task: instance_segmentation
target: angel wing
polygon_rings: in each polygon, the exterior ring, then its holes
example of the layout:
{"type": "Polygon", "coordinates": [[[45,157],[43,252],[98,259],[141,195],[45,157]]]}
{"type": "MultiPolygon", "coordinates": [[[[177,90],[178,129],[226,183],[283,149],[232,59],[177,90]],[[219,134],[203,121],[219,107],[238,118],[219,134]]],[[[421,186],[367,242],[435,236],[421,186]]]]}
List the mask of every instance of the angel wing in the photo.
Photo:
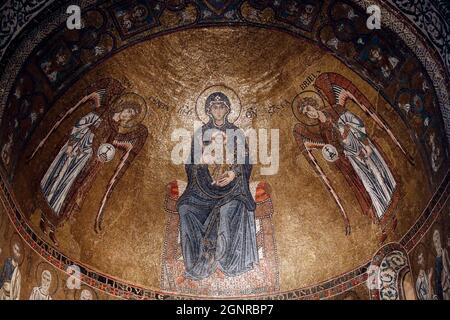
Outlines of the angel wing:
{"type": "Polygon", "coordinates": [[[101,204],[96,216],[95,225],[95,230],[98,234],[102,229],[102,224],[104,216],[104,211],[108,200],[117,184],[142,148],[148,136],[148,129],[143,125],[139,125],[137,129],[133,132],[116,137],[112,143],[115,147],[124,151],[124,153],[119,164],[109,182],[105,193],[102,199],[101,204]]]}
{"type": "Polygon", "coordinates": [[[349,220],[346,212],[337,194],[328,178],[320,166],[313,153],[312,152],[313,149],[318,149],[326,145],[326,144],[320,136],[312,133],[305,127],[301,124],[297,124],[294,128],[294,136],[298,144],[302,149],[302,153],[306,153],[306,157],[307,161],[311,164],[315,171],[319,176],[332,196],[338,207],[345,224],[345,234],[348,235],[351,233],[351,228],[349,220]]]}
{"type": "Polygon", "coordinates": [[[341,75],[330,72],[321,74],[315,81],[314,85],[325,97],[332,107],[338,106],[345,107],[346,102],[349,98],[356,103],[364,112],[374,120],[377,125],[385,131],[410,163],[414,166],[414,160],[410,154],[406,150],[406,149],[395,136],[386,121],[381,116],[377,114],[375,109],[371,103],[351,81],[341,75]]]}
{"type": "Polygon", "coordinates": [[[96,99],[96,97],[97,93],[95,92],[85,96],[79,101],[71,108],[64,113],[52,127],[45,137],[42,139],[31,155],[27,160],[30,161],[33,159],[36,154],[42,147],[53,133],[61,124],[68,117],[80,106],[88,101],[92,99],[96,99]]]}

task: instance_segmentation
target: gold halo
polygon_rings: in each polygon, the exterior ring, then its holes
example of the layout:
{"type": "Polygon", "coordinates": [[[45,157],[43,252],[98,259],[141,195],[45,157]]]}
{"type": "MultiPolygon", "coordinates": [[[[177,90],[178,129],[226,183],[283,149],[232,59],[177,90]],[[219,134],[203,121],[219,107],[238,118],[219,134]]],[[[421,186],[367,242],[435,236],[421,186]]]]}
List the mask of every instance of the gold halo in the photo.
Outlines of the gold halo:
{"type": "Polygon", "coordinates": [[[110,123],[114,126],[118,126],[122,128],[128,129],[136,127],[139,124],[145,119],[148,110],[147,105],[144,98],[136,93],[132,93],[128,92],[123,94],[114,100],[111,107],[109,114],[109,118],[110,123]],[[125,108],[130,106],[131,105],[138,109],[138,114],[134,119],[130,121],[130,124],[123,126],[116,123],[111,119],[115,113],[123,111],[125,108]]]}
{"type": "Polygon", "coordinates": [[[241,111],[241,102],[239,97],[234,90],[224,85],[213,85],[203,90],[198,97],[196,101],[196,105],[195,109],[197,118],[205,124],[210,120],[209,116],[205,112],[205,105],[206,101],[210,94],[217,92],[221,92],[227,96],[230,101],[230,106],[231,110],[227,117],[228,118],[228,122],[233,123],[239,119],[241,111]]]}
{"type": "Polygon", "coordinates": [[[81,292],[84,290],[88,290],[91,292],[92,296],[92,300],[99,300],[97,292],[93,289],[87,285],[85,284],[81,284],[80,289],[74,290],[74,300],[80,300],[81,296],[81,292]]]}
{"type": "Polygon", "coordinates": [[[40,286],[41,284],[41,280],[42,274],[44,270],[48,270],[51,273],[52,277],[51,285],[49,289],[49,295],[52,296],[57,292],[59,281],[58,273],[54,270],[56,269],[48,263],[46,262],[40,262],[37,266],[35,270],[35,286],[40,286]]]}
{"type": "Polygon", "coordinates": [[[436,222],[432,227],[430,230],[430,244],[433,251],[435,251],[434,245],[434,241],[433,236],[434,238],[434,234],[437,230],[439,232],[441,247],[443,248],[447,247],[444,237],[444,230],[443,226],[440,222],[436,222]]]}
{"type": "Polygon", "coordinates": [[[301,102],[306,98],[312,98],[317,101],[318,105],[317,110],[322,110],[326,107],[323,98],[315,91],[307,90],[300,93],[293,99],[291,107],[292,107],[292,111],[296,119],[303,124],[307,126],[314,126],[318,125],[319,121],[318,119],[311,119],[302,113],[299,112],[298,108],[301,102]]]}
{"type": "Polygon", "coordinates": [[[416,266],[417,264],[417,260],[419,253],[423,253],[424,257],[423,256],[426,265],[427,261],[427,259],[430,254],[429,248],[423,243],[421,242],[419,242],[414,249],[412,256],[412,263],[411,261],[412,266],[416,266]]]}
{"type": "Polygon", "coordinates": [[[13,234],[10,239],[10,254],[12,257],[13,253],[13,246],[16,242],[19,245],[20,251],[21,252],[20,261],[18,261],[18,265],[21,266],[25,258],[25,248],[23,242],[21,238],[18,233],[13,233],[13,234]]]}
{"type": "Polygon", "coordinates": [[[419,242],[414,249],[411,256],[410,257],[410,262],[413,275],[416,279],[419,274],[420,268],[421,268],[417,262],[417,259],[420,252],[424,253],[423,254],[424,265],[423,267],[425,270],[429,268],[430,264],[434,263],[433,262],[433,255],[430,250],[432,248],[426,244],[422,242],[419,242]]]}

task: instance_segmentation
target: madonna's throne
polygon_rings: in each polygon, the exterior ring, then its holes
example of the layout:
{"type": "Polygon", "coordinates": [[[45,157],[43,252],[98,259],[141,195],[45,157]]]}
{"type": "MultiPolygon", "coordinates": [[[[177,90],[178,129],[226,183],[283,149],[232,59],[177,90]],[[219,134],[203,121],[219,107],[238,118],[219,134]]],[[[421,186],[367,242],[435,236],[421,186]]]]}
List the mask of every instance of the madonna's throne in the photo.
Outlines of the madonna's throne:
{"type": "Polygon", "coordinates": [[[272,221],[273,209],[269,185],[264,182],[250,182],[250,189],[256,204],[255,215],[259,264],[254,269],[236,277],[227,277],[218,270],[209,278],[198,281],[189,280],[184,277],[184,263],[181,249],[179,225],[179,217],[176,205],[178,199],[184,191],[187,185],[185,181],[176,180],[168,183],[165,201],[166,223],[162,261],[161,285],[163,290],[186,294],[215,296],[235,296],[249,294],[258,294],[276,292],[279,288],[279,281],[278,262],[272,221]]]}

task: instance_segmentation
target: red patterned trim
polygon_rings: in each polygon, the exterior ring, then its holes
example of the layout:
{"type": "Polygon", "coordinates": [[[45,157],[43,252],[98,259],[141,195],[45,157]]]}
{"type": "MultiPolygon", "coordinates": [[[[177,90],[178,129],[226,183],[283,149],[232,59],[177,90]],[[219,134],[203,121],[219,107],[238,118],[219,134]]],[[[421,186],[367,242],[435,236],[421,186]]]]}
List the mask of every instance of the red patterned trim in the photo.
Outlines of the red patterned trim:
{"type": "MultiPolygon", "coordinates": [[[[81,281],[93,288],[119,298],[140,300],[147,299],[184,299],[197,298],[211,299],[215,297],[186,295],[158,290],[154,290],[131,283],[97,271],[88,265],[69,258],[64,255],[33,231],[20,209],[9,185],[4,171],[0,169],[0,200],[17,232],[30,247],[45,260],[65,274],[67,267],[74,264],[79,266],[81,270],[81,281]]],[[[256,294],[246,295],[245,299],[326,299],[340,294],[364,283],[367,279],[367,269],[371,262],[367,262],[352,270],[315,285],[294,290],[280,292],[275,294],[256,294]]],[[[399,242],[409,252],[413,249],[414,245],[420,240],[444,207],[449,198],[450,191],[449,187],[450,175],[449,171],[436,191],[426,208],[416,222],[399,242]]],[[[236,297],[230,297],[226,299],[243,298],[242,296],[236,297]]]]}

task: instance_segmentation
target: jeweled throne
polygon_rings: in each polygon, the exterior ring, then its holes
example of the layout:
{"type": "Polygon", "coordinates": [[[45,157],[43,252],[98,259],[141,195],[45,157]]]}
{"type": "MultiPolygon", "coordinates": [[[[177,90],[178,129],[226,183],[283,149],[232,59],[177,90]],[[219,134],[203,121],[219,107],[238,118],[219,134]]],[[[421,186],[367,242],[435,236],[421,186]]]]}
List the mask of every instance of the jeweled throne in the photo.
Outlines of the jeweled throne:
{"type": "Polygon", "coordinates": [[[185,190],[187,183],[179,180],[174,180],[168,184],[165,198],[166,224],[162,262],[161,286],[163,290],[186,294],[216,296],[231,296],[273,293],[279,289],[279,280],[278,261],[272,219],[274,212],[270,192],[270,186],[264,182],[250,182],[251,193],[256,203],[255,218],[257,243],[259,263],[254,269],[236,277],[227,277],[218,270],[211,277],[197,281],[191,280],[184,277],[184,264],[180,241],[179,218],[176,204],[178,199],[185,190]]]}

